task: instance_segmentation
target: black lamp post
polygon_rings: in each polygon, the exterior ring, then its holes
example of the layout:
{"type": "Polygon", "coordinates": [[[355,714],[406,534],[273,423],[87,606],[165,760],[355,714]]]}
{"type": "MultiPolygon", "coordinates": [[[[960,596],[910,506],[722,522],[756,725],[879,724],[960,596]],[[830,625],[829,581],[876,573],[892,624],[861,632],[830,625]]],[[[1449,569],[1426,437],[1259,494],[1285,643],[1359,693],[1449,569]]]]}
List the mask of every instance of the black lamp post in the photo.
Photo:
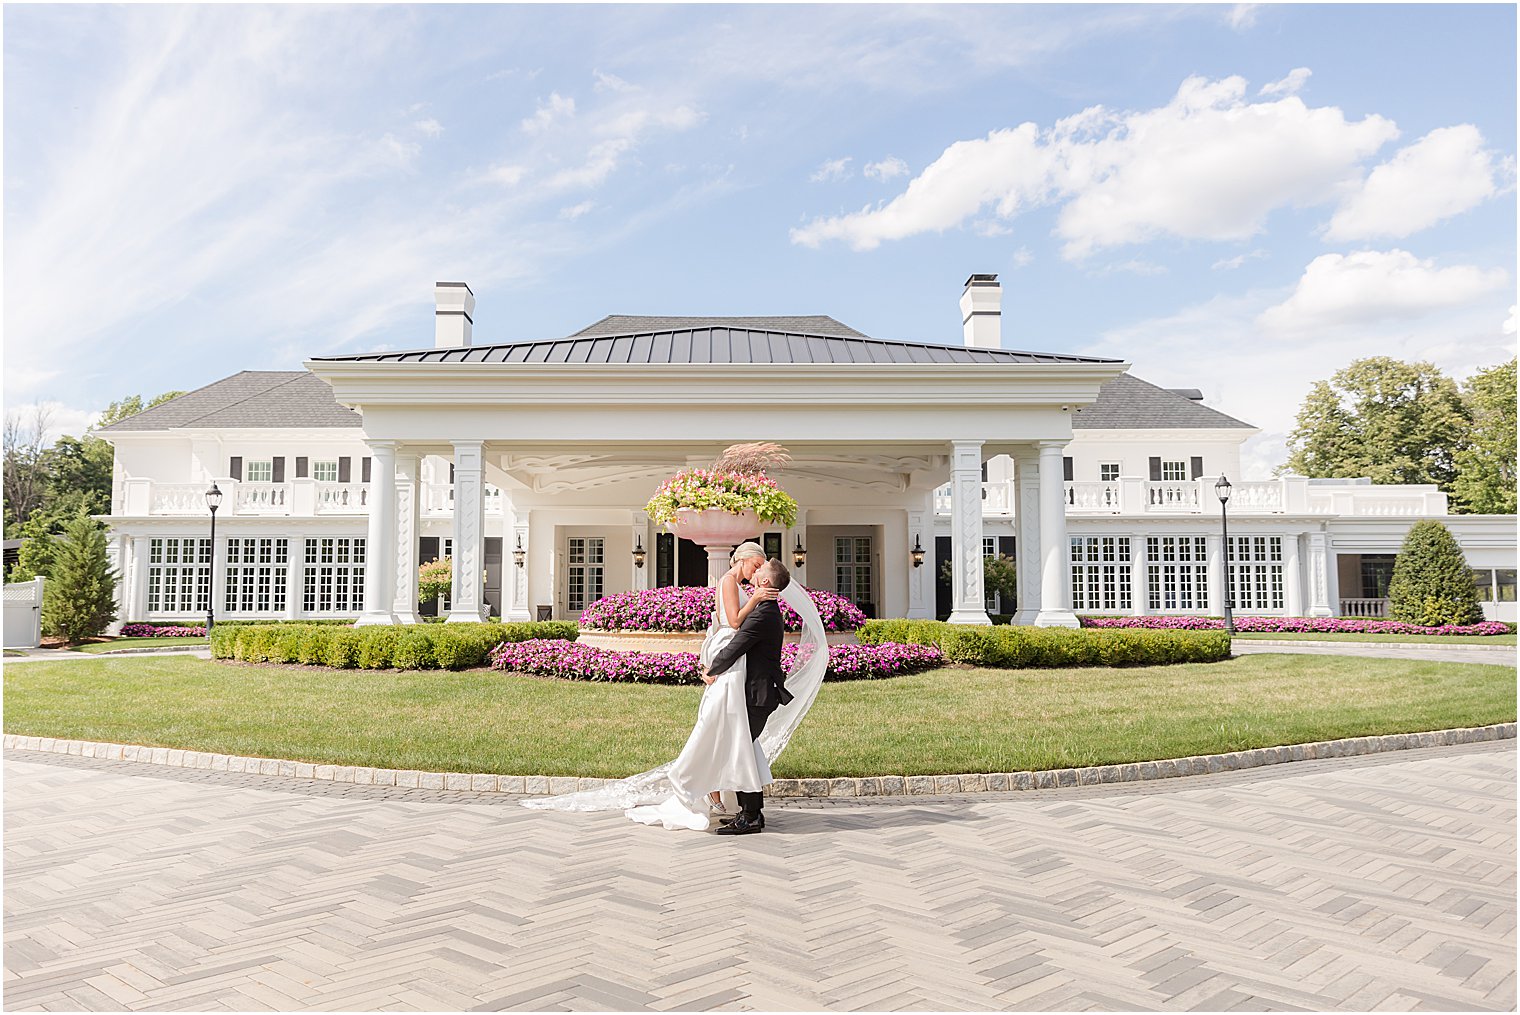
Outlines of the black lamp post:
{"type": "Polygon", "coordinates": [[[214,622],[214,577],[216,556],[215,535],[215,523],[216,513],[221,503],[223,495],[214,481],[212,485],[205,493],[205,500],[210,512],[210,538],[211,546],[208,585],[207,637],[209,642],[214,622]]]}
{"type": "Polygon", "coordinates": [[[805,564],[806,556],[806,551],[801,542],[799,534],[796,539],[796,544],[792,552],[794,562],[794,566],[800,568],[805,564]]]}
{"type": "Polygon", "coordinates": [[[1221,475],[1215,485],[1215,492],[1221,504],[1222,530],[1225,559],[1224,588],[1225,601],[1224,612],[1225,628],[1231,635],[1235,633],[1232,611],[1231,553],[1228,532],[1227,505],[1231,495],[1232,485],[1225,475],[1221,475]]]}

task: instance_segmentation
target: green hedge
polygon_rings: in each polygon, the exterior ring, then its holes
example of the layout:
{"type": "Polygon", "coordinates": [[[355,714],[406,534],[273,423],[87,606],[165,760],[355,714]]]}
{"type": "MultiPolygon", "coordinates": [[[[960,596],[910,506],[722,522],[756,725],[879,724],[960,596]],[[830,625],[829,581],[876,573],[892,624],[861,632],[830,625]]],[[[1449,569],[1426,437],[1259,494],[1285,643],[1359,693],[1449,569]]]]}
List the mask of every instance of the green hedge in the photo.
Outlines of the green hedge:
{"type": "Polygon", "coordinates": [[[938,646],[948,662],[1000,668],[1160,665],[1217,661],[1230,657],[1230,639],[1225,631],[1181,631],[1138,629],[1087,629],[953,625],[937,620],[870,620],[856,634],[863,644],[890,642],[938,646]]]}
{"type": "Polygon", "coordinates": [[[464,669],[488,664],[488,653],[500,643],[540,639],[575,639],[579,630],[573,622],[549,621],[509,623],[456,623],[440,625],[370,626],[360,628],[315,622],[268,623],[216,625],[211,640],[212,658],[242,661],[316,665],[347,669],[464,669]]]}

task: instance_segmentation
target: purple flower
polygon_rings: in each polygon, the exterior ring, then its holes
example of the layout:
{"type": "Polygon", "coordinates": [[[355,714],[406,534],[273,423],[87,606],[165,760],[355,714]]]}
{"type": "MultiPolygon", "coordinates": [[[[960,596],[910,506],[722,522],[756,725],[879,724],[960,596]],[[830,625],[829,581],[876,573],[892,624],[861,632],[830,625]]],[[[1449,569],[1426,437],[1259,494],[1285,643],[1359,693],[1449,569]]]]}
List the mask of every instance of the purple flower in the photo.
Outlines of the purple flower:
{"type": "Polygon", "coordinates": [[[127,623],[121,628],[120,637],[129,637],[160,638],[173,637],[204,637],[206,633],[205,626],[159,626],[146,623],[127,623]]]}
{"type": "MultiPolygon", "coordinates": [[[[492,669],[575,680],[675,684],[699,684],[700,664],[697,654],[684,652],[662,653],[612,651],[558,639],[503,643],[489,654],[492,669]]],[[[855,679],[878,679],[922,671],[941,665],[944,658],[937,647],[886,643],[878,645],[847,645],[830,647],[826,678],[838,680],[855,679]]],[[[789,672],[798,664],[801,650],[796,644],[783,647],[783,664],[789,672]]]]}
{"type": "MultiPolygon", "coordinates": [[[[1257,617],[1237,617],[1234,624],[1238,633],[1358,633],[1455,636],[1487,636],[1509,633],[1504,623],[1486,621],[1470,625],[1421,626],[1397,621],[1360,618],[1257,617]]],[[[1224,628],[1224,621],[1219,618],[1193,616],[1153,616],[1149,617],[1083,617],[1080,622],[1084,628],[1140,628],[1174,630],[1216,630],[1224,628]]]]}
{"type": "MultiPolygon", "coordinates": [[[[593,602],[581,615],[580,624],[583,628],[598,630],[676,631],[694,632],[707,630],[713,612],[714,589],[710,587],[671,586],[656,589],[615,594],[593,602]]],[[[856,630],[867,621],[865,615],[846,598],[824,590],[806,589],[817,608],[826,631],[841,632],[856,630]]],[[[790,631],[801,630],[801,618],[782,601],[781,610],[785,628],[790,631]]]]}

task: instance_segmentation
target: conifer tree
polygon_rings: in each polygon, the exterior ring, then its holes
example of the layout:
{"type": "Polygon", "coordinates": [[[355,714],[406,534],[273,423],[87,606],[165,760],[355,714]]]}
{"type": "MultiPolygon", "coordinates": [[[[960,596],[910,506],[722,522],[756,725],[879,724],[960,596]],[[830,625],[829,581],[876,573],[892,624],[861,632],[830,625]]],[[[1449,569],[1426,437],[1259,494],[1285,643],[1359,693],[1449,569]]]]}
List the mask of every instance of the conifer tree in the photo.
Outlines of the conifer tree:
{"type": "Polygon", "coordinates": [[[1472,573],[1456,540],[1444,524],[1433,520],[1420,520],[1411,527],[1398,554],[1388,590],[1390,615],[1394,620],[1415,624],[1434,626],[1477,623],[1484,619],[1472,573]]]}
{"type": "Polygon", "coordinates": [[[70,523],[62,539],[58,541],[49,578],[45,585],[42,618],[44,633],[65,639],[71,644],[102,633],[115,618],[114,598],[116,575],[110,565],[105,532],[99,524],[87,516],[79,516],[70,523]]]}

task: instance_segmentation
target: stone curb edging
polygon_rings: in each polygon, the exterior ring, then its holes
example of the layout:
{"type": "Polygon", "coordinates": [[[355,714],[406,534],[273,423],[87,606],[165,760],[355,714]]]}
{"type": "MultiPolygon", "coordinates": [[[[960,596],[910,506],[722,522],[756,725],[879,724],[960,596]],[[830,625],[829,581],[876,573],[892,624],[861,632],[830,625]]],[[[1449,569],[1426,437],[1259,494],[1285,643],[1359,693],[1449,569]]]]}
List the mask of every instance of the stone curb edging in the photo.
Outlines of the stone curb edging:
{"type": "MultiPolygon", "coordinates": [[[[998,792],[1135,782],[1246,769],[1296,761],[1355,756],[1399,750],[1501,740],[1517,738],[1515,722],[1481,727],[1353,738],[1176,759],[1056,770],[984,774],[776,780],[765,792],[776,798],[841,798],[998,792]]],[[[525,795],[550,795],[601,787],[611,780],[589,778],[428,772],[319,764],[153,747],[6,734],[3,738],[4,748],[196,769],[380,786],[525,795]]]]}
{"type": "Polygon", "coordinates": [[[1444,644],[1436,642],[1413,643],[1399,642],[1350,642],[1278,639],[1232,639],[1244,645],[1263,645],[1279,647],[1291,647],[1295,646],[1314,647],[1372,646],[1380,649],[1389,648],[1411,651],[1433,650],[1440,651],[1506,652],[1513,653],[1517,651],[1517,645],[1444,644]]]}

